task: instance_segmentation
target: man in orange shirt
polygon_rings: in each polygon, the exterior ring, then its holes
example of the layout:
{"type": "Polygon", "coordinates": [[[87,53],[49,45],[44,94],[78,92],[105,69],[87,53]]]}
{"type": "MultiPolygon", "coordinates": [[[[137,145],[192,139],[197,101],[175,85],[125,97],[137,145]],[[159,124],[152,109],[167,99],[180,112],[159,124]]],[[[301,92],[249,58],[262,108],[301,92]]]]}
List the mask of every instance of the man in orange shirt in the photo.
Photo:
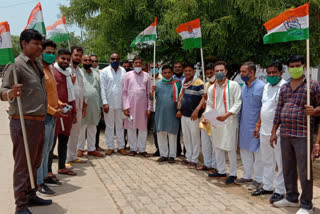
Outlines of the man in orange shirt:
{"type": "MultiPolygon", "coordinates": [[[[45,196],[48,196],[56,194],[45,183],[52,183],[51,178],[48,177],[48,163],[50,150],[52,149],[54,140],[54,136],[56,120],[65,116],[61,113],[61,109],[65,104],[64,104],[58,100],[56,81],[54,76],[52,72],[52,64],[56,58],[56,43],[50,40],[45,40],[42,45],[43,51],[41,57],[41,64],[42,64],[45,77],[45,84],[47,95],[48,105],[47,109],[47,113],[45,117],[45,138],[43,150],[42,161],[40,166],[37,170],[37,177],[38,193],[45,196]]],[[[62,183],[56,181],[57,186],[62,183]]]]}

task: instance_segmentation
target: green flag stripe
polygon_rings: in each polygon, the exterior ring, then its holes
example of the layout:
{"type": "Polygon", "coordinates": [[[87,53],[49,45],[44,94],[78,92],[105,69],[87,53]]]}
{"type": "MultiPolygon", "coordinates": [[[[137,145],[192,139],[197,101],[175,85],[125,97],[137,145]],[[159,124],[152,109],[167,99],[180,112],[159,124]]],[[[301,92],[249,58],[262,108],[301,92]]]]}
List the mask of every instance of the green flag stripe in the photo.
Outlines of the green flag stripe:
{"type": "Polygon", "coordinates": [[[157,35],[155,34],[150,34],[148,35],[138,35],[132,42],[130,46],[130,47],[134,47],[135,45],[139,43],[143,43],[149,41],[156,41],[157,35]]]}
{"type": "Polygon", "coordinates": [[[184,39],[183,41],[185,51],[186,50],[194,48],[202,48],[202,38],[200,37],[196,38],[192,38],[184,39]]]}
{"type": "Polygon", "coordinates": [[[10,63],[14,63],[14,56],[13,49],[11,48],[2,48],[4,49],[0,49],[0,65],[5,65],[10,63]]]}
{"type": "Polygon", "coordinates": [[[39,22],[33,25],[34,26],[29,26],[28,29],[33,29],[39,31],[41,34],[46,35],[46,29],[44,23],[45,22],[39,22]]]}
{"type": "MultiPolygon", "coordinates": [[[[304,28],[306,29],[298,29],[301,31],[300,35],[292,35],[286,31],[281,32],[277,32],[265,35],[263,38],[263,40],[264,44],[268,44],[280,42],[294,41],[297,40],[304,40],[309,38],[309,28],[304,28]]],[[[295,33],[297,33],[296,31],[295,33]]]]}
{"type": "Polygon", "coordinates": [[[68,41],[69,39],[69,34],[55,33],[54,32],[50,38],[47,38],[57,43],[65,41],[68,41]]]}

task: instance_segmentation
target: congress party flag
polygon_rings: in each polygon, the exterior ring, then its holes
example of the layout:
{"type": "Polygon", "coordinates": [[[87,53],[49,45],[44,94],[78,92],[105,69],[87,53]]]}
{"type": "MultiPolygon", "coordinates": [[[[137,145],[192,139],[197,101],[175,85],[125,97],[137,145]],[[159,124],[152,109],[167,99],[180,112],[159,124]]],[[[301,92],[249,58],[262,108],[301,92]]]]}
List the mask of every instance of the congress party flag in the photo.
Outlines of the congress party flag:
{"type": "Polygon", "coordinates": [[[47,27],[46,29],[47,33],[46,38],[51,40],[57,43],[59,42],[68,41],[69,39],[69,34],[66,28],[66,20],[64,15],[62,15],[62,18],[54,23],[54,24],[47,27]]]}
{"type": "Polygon", "coordinates": [[[142,32],[133,40],[130,46],[131,47],[133,47],[138,44],[143,43],[148,44],[152,44],[155,40],[156,42],[157,36],[156,28],[157,26],[157,17],[155,17],[154,22],[142,32]]]}
{"type": "Polygon", "coordinates": [[[46,35],[46,30],[43,17],[42,8],[40,3],[40,1],[32,11],[28,20],[28,23],[25,29],[33,29],[39,31],[41,34],[46,35]]]}
{"type": "Polygon", "coordinates": [[[10,63],[14,63],[14,57],[11,39],[10,30],[8,22],[0,22],[0,65],[5,65],[10,63]]]}
{"type": "Polygon", "coordinates": [[[202,48],[202,39],[200,23],[200,19],[195,19],[195,20],[185,23],[179,25],[176,30],[178,34],[182,37],[184,46],[185,51],[186,50],[194,48],[202,48]]]}
{"type": "Polygon", "coordinates": [[[300,40],[304,40],[309,39],[309,3],[308,3],[296,8],[287,10],[276,17],[268,21],[264,25],[268,33],[263,37],[264,44],[269,44],[273,43],[300,40]]]}

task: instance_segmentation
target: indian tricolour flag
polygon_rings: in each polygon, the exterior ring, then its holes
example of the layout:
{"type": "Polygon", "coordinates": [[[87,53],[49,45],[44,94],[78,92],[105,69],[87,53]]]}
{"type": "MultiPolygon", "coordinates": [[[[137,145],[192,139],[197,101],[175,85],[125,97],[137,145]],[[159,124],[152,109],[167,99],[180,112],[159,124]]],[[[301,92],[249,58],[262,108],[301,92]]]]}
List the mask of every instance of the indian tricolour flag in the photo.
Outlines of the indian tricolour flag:
{"type": "Polygon", "coordinates": [[[282,13],[281,14],[265,23],[264,25],[268,33],[263,37],[264,44],[268,44],[272,43],[283,42],[298,40],[302,40],[309,39],[309,2],[303,5],[294,9],[290,9],[282,13]]]}
{"type": "Polygon", "coordinates": [[[185,23],[179,25],[176,30],[178,34],[182,37],[184,46],[185,51],[186,50],[194,48],[202,48],[202,39],[200,23],[200,19],[195,19],[195,20],[185,23]]]}
{"type": "Polygon", "coordinates": [[[28,23],[25,29],[33,29],[39,31],[41,34],[46,35],[46,30],[43,17],[42,8],[40,3],[40,1],[32,11],[28,20],[28,23]]]}
{"type": "Polygon", "coordinates": [[[1,22],[0,25],[0,65],[5,65],[10,63],[14,63],[14,57],[11,39],[10,30],[8,22],[1,22]]]}
{"type": "Polygon", "coordinates": [[[68,41],[69,39],[69,34],[66,28],[66,20],[64,15],[62,15],[62,18],[54,23],[55,24],[51,25],[46,28],[47,34],[46,38],[51,40],[57,43],[60,42],[64,41],[68,41]]]}
{"type": "Polygon", "coordinates": [[[138,44],[142,43],[147,44],[152,44],[155,40],[156,42],[157,36],[156,28],[157,24],[157,17],[155,17],[155,19],[153,23],[137,36],[132,42],[130,46],[131,47],[133,47],[138,44]]]}

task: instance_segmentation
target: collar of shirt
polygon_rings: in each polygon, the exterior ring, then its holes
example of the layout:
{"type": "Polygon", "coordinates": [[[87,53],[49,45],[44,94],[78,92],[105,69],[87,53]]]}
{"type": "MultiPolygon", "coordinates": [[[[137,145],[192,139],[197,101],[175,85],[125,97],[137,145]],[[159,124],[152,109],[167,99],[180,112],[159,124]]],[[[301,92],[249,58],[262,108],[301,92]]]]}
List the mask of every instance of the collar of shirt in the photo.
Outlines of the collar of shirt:
{"type": "Polygon", "coordinates": [[[250,85],[249,87],[247,84],[246,82],[247,89],[248,88],[250,88],[254,86],[258,79],[259,78],[255,78],[255,79],[250,85]]]}
{"type": "Polygon", "coordinates": [[[307,83],[307,81],[305,77],[305,75],[303,80],[295,90],[292,90],[291,85],[290,87],[290,83],[292,79],[292,78],[288,80],[289,81],[285,84],[286,86],[287,87],[288,87],[294,92],[301,87],[303,87],[303,85],[307,83]]]}

